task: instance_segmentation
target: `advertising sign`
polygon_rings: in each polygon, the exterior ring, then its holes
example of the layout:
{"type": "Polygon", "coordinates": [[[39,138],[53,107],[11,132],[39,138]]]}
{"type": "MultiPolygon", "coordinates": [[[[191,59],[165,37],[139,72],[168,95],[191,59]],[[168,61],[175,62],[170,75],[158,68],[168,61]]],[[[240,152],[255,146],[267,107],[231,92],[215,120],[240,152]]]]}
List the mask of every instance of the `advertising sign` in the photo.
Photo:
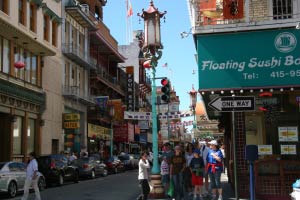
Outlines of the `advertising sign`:
{"type": "Polygon", "coordinates": [[[64,120],[67,121],[75,121],[80,120],[80,114],[69,113],[67,114],[62,115],[64,116],[64,120]]]}
{"type": "Polygon", "coordinates": [[[297,142],[298,140],[298,127],[278,127],[278,131],[279,141],[282,142],[297,142]]]}
{"type": "Polygon", "coordinates": [[[134,67],[132,66],[128,66],[126,67],[127,79],[127,110],[130,111],[134,111],[134,67]]]}
{"type": "Polygon", "coordinates": [[[281,149],[281,154],[284,155],[294,155],[298,154],[296,152],[296,145],[280,145],[281,149]]]}
{"type": "Polygon", "coordinates": [[[261,155],[272,155],[272,145],[258,145],[258,154],[261,155]]]}
{"type": "Polygon", "coordinates": [[[199,35],[197,39],[198,62],[199,84],[199,90],[219,89],[242,88],[265,87],[279,86],[300,85],[300,30],[292,29],[269,30],[221,34],[199,35]]]}

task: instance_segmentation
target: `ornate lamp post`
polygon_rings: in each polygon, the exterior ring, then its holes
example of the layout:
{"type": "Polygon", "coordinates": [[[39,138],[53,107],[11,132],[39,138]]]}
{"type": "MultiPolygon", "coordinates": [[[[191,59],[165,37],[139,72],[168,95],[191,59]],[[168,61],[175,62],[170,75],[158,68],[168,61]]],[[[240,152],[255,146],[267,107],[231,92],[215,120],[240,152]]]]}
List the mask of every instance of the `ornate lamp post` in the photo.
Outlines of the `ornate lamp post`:
{"type": "Polygon", "coordinates": [[[156,118],[157,114],[156,109],[156,83],[155,85],[156,76],[155,78],[157,64],[162,55],[162,51],[163,47],[161,43],[160,24],[160,20],[167,12],[161,12],[153,5],[153,0],[151,0],[149,8],[146,10],[143,9],[141,15],[139,12],[138,15],[144,19],[144,25],[145,39],[143,47],[144,56],[146,60],[143,67],[152,69],[152,82],[151,80],[152,88],[151,100],[152,108],[152,140],[153,162],[151,181],[154,186],[154,188],[151,194],[152,198],[160,198],[164,196],[164,192],[160,182],[160,170],[158,160],[158,141],[157,122],[156,118]]]}
{"type": "Polygon", "coordinates": [[[194,85],[192,85],[192,89],[189,93],[190,97],[190,108],[192,109],[194,118],[193,121],[193,130],[194,136],[195,138],[196,126],[197,126],[196,115],[195,111],[197,102],[197,92],[194,88],[194,85]]]}

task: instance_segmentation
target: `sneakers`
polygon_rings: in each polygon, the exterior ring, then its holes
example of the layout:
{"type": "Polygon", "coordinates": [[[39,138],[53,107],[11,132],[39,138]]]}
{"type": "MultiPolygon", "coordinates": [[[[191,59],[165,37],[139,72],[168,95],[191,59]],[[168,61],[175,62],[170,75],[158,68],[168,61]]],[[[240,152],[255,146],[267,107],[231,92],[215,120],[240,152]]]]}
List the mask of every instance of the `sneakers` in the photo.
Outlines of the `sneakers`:
{"type": "Polygon", "coordinates": [[[223,200],[222,196],[220,195],[218,199],[219,200],[223,200]]]}

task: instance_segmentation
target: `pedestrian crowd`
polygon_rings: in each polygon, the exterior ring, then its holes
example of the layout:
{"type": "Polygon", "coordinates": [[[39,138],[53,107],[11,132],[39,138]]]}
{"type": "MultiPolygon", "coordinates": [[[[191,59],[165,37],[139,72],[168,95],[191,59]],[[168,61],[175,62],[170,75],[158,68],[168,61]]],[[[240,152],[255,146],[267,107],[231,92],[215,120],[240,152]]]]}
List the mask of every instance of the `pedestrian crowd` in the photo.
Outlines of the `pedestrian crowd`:
{"type": "MultiPolygon", "coordinates": [[[[213,200],[223,200],[222,194],[221,177],[221,173],[225,171],[225,163],[224,161],[225,157],[224,144],[222,144],[216,140],[205,139],[195,143],[189,143],[177,145],[173,149],[170,143],[166,143],[163,145],[162,158],[160,165],[161,176],[166,195],[173,200],[203,200],[205,197],[213,200]]],[[[150,190],[148,173],[151,165],[147,157],[148,156],[147,152],[142,152],[139,164],[139,173],[138,178],[142,193],[136,200],[147,200],[150,190]]]]}

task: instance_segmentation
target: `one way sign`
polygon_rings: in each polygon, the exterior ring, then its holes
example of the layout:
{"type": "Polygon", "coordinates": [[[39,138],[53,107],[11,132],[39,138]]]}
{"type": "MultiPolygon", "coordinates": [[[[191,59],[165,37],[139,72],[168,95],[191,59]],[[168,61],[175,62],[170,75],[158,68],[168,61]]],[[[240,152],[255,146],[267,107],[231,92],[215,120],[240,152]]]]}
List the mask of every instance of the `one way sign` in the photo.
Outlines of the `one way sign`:
{"type": "Polygon", "coordinates": [[[212,108],[217,111],[223,112],[242,111],[253,111],[255,108],[255,97],[253,96],[221,96],[223,97],[218,97],[211,101],[208,105],[212,108]]]}

